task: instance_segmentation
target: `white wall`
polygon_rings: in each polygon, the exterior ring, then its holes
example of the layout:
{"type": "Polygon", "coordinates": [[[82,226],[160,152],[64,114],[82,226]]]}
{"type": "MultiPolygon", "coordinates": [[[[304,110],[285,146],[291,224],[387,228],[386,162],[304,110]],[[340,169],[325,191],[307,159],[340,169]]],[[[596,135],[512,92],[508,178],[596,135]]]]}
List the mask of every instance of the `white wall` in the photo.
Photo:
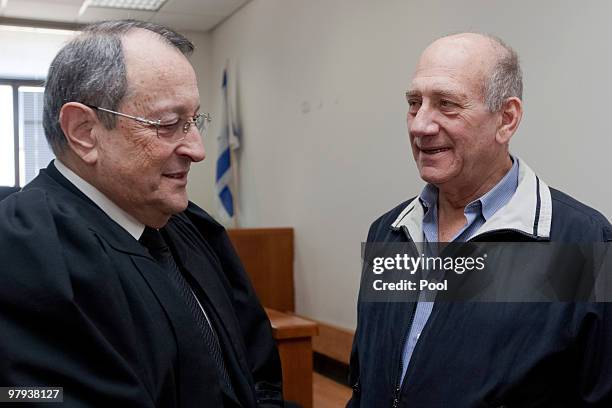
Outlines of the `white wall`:
{"type": "MultiPolygon", "coordinates": [[[[607,124],[612,77],[611,23],[612,4],[607,1],[510,1],[307,0],[253,0],[212,33],[213,79],[219,83],[223,64],[230,58],[237,73],[244,138],[241,156],[241,202],[243,226],[294,226],[296,235],[296,280],[297,312],[342,326],[353,327],[360,268],[360,244],[371,221],[381,213],[419,192],[422,185],[413,165],[405,125],[406,106],[403,95],[420,52],[433,39],[444,34],[467,30],[490,32],[506,40],[521,55],[524,74],[526,115],[512,145],[514,153],[526,160],[545,181],[612,216],[612,189],[609,180],[612,139],[607,124]]],[[[218,85],[213,91],[216,117],[221,103],[218,85]]],[[[209,163],[214,161],[216,142],[209,139],[209,163]]]]}
{"type": "MultiPolygon", "coordinates": [[[[508,1],[472,0],[465,1],[353,0],[253,0],[211,34],[185,33],[197,45],[192,60],[198,77],[203,110],[210,110],[215,118],[220,118],[220,85],[222,68],[229,58],[238,87],[244,137],[241,155],[241,225],[246,226],[294,226],[296,234],[296,289],[298,313],[343,326],[353,327],[359,276],[359,249],[371,221],[392,206],[418,193],[422,185],[413,165],[406,134],[404,92],[420,51],[436,36],[463,30],[485,31],[501,36],[520,53],[524,70],[526,115],[512,145],[514,152],[526,160],[549,183],[612,216],[612,188],[607,180],[612,139],[605,124],[608,113],[608,95],[612,89],[612,52],[607,41],[612,35],[608,16],[612,15],[612,5],[607,1],[508,1]]],[[[69,35],[0,31],[0,76],[43,79],[49,63],[69,35]]],[[[214,173],[218,127],[214,123],[206,140],[207,160],[192,167],[189,189],[191,199],[209,210],[214,210],[214,173]]]]}

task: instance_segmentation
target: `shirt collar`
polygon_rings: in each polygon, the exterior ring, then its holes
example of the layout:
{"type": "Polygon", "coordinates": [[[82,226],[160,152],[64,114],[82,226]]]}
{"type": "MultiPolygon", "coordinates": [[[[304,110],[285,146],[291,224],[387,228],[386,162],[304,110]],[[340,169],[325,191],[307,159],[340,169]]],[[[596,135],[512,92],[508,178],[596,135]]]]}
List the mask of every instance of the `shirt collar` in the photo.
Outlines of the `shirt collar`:
{"type": "MultiPolygon", "coordinates": [[[[485,220],[489,219],[501,208],[508,203],[517,189],[519,172],[518,165],[518,160],[511,156],[513,163],[512,167],[500,181],[490,190],[481,197],[471,202],[465,207],[465,211],[479,209],[485,220]]],[[[424,209],[426,214],[433,208],[437,207],[438,195],[438,188],[432,184],[428,183],[423,189],[419,197],[419,199],[424,209]]]]}
{"type": "Polygon", "coordinates": [[[428,183],[423,189],[419,197],[420,200],[426,212],[427,212],[431,209],[436,207],[438,198],[438,188],[432,184],[428,183]]]}
{"type": "Polygon", "coordinates": [[[58,171],[77,188],[91,200],[114,221],[118,224],[137,240],[139,239],[143,232],[145,227],[144,225],[118,206],[112,201],[92,185],[83,179],[66,166],[60,160],[56,158],[54,164],[58,171]]]}
{"type": "MultiPolygon", "coordinates": [[[[498,230],[515,230],[538,239],[549,239],[550,235],[553,211],[552,206],[551,190],[546,183],[541,180],[525,162],[514,156],[518,166],[518,184],[515,192],[507,204],[498,210],[478,231],[479,235],[498,230]]],[[[424,214],[424,208],[418,197],[409,201],[401,211],[390,226],[394,230],[402,229],[411,240],[422,239],[422,226],[424,214]]]]}
{"type": "Polygon", "coordinates": [[[516,191],[518,184],[518,161],[512,158],[513,164],[511,168],[498,184],[479,199],[482,206],[482,213],[485,219],[488,220],[502,207],[508,203],[516,191]]]}

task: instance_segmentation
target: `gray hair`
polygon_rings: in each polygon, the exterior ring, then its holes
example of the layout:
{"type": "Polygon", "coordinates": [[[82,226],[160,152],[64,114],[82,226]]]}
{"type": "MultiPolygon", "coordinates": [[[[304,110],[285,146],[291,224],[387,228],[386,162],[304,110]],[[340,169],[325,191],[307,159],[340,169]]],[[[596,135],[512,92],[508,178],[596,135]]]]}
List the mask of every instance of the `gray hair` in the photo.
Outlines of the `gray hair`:
{"type": "Polygon", "coordinates": [[[489,39],[499,51],[499,55],[486,80],[484,86],[484,102],[487,108],[491,112],[498,112],[502,107],[504,102],[507,98],[514,97],[522,99],[523,84],[522,81],[522,73],[517,53],[500,39],[494,36],[486,34],[481,34],[489,39]]]}
{"type": "MultiPolygon", "coordinates": [[[[135,29],[144,29],[158,34],[161,40],[178,49],[183,55],[188,56],[193,52],[194,46],[187,38],[165,26],[159,24],[134,20],[119,20],[115,21],[103,21],[86,26],[80,34],[61,49],[52,62],[49,70],[45,87],[43,117],[43,125],[48,142],[56,156],[60,156],[67,147],[67,142],[59,122],[59,114],[63,104],[74,101],[113,110],[117,110],[128,89],[126,69],[121,40],[126,34],[135,29]]],[[[113,129],[116,124],[116,116],[96,110],[97,116],[107,129],[113,129]]]]}

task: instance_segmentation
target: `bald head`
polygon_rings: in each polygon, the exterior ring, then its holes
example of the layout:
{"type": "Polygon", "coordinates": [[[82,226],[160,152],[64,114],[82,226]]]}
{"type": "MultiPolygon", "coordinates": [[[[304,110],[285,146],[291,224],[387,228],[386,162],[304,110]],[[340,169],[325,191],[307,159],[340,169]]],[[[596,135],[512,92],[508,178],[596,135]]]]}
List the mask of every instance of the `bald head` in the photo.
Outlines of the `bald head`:
{"type": "Polygon", "coordinates": [[[431,67],[432,62],[439,65],[441,69],[447,68],[455,75],[465,76],[469,81],[478,85],[485,104],[491,112],[499,111],[505,99],[512,97],[522,98],[522,76],[518,58],[515,51],[498,38],[488,35],[476,33],[461,33],[439,38],[428,46],[422,54],[416,69],[415,76],[425,67],[431,67]]]}
{"type": "Polygon", "coordinates": [[[448,61],[449,64],[455,65],[456,69],[462,71],[472,71],[473,74],[480,76],[476,80],[483,78],[490,72],[501,54],[500,47],[495,45],[493,41],[486,37],[479,34],[467,33],[454,35],[440,38],[427,47],[421,56],[417,71],[423,66],[428,66],[433,61],[448,61]]]}

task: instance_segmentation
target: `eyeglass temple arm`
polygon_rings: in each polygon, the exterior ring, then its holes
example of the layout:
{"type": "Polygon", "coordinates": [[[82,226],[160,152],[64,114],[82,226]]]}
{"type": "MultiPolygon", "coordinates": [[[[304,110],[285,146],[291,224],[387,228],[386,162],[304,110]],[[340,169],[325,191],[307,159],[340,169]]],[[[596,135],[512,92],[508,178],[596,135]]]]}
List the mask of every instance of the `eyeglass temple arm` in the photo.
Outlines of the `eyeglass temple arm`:
{"type": "Polygon", "coordinates": [[[128,118],[144,123],[154,126],[160,126],[161,124],[161,120],[154,121],[144,118],[130,115],[104,108],[98,107],[93,105],[85,104],[87,106],[93,109],[94,109],[106,112],[120,116],[128,118]]]}

